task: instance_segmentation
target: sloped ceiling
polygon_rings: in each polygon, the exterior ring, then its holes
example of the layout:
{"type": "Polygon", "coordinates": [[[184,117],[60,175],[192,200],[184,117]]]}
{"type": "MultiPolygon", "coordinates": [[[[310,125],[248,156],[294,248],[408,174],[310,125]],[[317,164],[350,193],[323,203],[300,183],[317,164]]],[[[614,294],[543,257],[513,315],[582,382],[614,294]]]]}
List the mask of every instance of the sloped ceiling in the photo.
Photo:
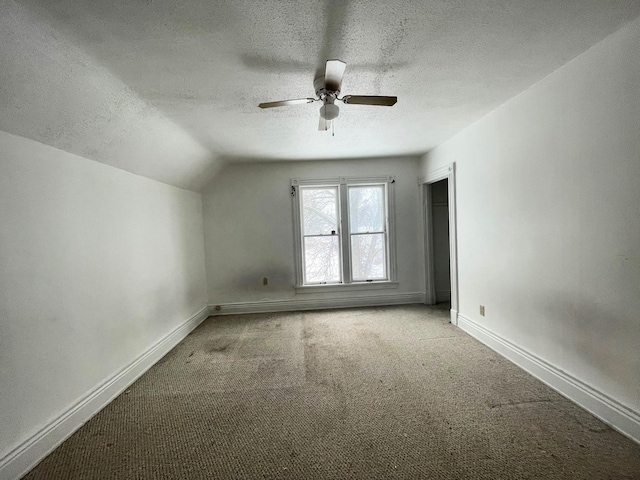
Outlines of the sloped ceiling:
{"type": "Polygon", "coordinates": [[[0,0],[0,129],[179,187],[199,190],[224,161],[275,159],[317,159],[422,154],[527,88],[640,14],[640,0],[570,0],[556,1],[500,0],[449,1],[331,0],[317,1],[165,0],[97,1],[75,0],[0,0]],[[348,62],[342,89],[343,94],[398,95],[399,101],[393,108],[343,105],[334,132],[317,132],[319,104],[262,110],[256,107],[260,102],[314,96],[313,81],[327,59],[335,58],[348,62]]]}

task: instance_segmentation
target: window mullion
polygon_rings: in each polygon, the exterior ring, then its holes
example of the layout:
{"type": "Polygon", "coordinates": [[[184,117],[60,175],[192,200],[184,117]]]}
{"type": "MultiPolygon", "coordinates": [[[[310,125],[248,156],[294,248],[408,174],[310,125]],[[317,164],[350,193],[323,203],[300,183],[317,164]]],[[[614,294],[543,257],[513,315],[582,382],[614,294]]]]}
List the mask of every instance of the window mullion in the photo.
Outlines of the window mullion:
{"type": "Polygon", "coordinates": [[[349,219],[348,194],[346,182],[341,182],[339,189],[340,215],[340,235],[343,275],[343,281],[346,285],[352,283],[351,259],[350,242],[349,219]]]}

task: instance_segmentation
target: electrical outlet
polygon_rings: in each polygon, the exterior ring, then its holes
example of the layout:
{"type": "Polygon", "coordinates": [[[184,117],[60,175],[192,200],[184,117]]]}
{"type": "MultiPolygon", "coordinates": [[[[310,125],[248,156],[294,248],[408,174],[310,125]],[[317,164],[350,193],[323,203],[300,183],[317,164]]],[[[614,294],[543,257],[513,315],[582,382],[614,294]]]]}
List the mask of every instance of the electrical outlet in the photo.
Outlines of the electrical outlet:
{"type": "Polygon", "coordinates": [[[485,316],[485,307],[484,305],[480,305],[479,310],[480,310],[480,314],[481,316],[485,316]]]}
{"type": "Polygon", "coordinates": [[[268,285],[268,277],[263,277],[263,285],[266,285],[264,286],[268,285]]]}
{"type": "Polygon", "coordinates": [[[216,305],[215,308],[216,311],[220,311],[221,310],[221,306],[220,305],[216,305]]]}

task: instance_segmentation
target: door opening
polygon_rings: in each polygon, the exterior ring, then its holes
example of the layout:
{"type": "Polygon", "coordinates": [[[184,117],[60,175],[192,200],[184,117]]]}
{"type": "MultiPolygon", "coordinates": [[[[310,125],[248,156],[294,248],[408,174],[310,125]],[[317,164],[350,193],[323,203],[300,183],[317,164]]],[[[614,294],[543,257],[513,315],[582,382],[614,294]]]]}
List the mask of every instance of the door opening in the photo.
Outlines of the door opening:
{"type": "Polygon", "coordinates": [[[458,298],[457,265],[457,253],[455,175],[455,164],[450,164],[430,172],[418,181],[422,186],[422,191],[424,222],[425,259],[425,303],[429,305],[437,305],[450,310],[451,323],[457,326],[458,298]]]}
{"type": "Polygon", "coordinates": [[[451,290],[449,232],[448,179],[443,179],[430,185],[431,203],[431,233],[433,250],[434,291],[436,304],[448,310],[451,308],[451,290]]]}

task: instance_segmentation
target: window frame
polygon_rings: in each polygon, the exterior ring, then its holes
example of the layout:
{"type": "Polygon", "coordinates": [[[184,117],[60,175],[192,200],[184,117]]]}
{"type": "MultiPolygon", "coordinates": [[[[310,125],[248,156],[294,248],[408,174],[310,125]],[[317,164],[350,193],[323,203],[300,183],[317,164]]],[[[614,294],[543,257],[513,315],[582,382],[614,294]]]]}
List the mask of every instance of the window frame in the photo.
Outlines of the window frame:
{"type": "Polygon", "coordinates": [[[397,288],[395,225],[395,178],[392,174],[382,176],[354,177],[338,177],[319,179],[305,179],[295,178],[291,179],[291,190],[293,213],[294,247],[296,278],[295,289],[297,293],[326,292],[331,291],[359,290],[397,288]],[[302,196],[300,192],[300,187],[338,187],[338,221],[342,278],[342,283],[312,284],[304,284],[304,261],[302,215],[302,196]],[[387,278],[378,280],[371,279],[354,281],[352,277],[351,252],[351,238],[352,234],[350,230],[348,186],[366,186],[368,185],[385,185],[386,259],[387,278]]]}

